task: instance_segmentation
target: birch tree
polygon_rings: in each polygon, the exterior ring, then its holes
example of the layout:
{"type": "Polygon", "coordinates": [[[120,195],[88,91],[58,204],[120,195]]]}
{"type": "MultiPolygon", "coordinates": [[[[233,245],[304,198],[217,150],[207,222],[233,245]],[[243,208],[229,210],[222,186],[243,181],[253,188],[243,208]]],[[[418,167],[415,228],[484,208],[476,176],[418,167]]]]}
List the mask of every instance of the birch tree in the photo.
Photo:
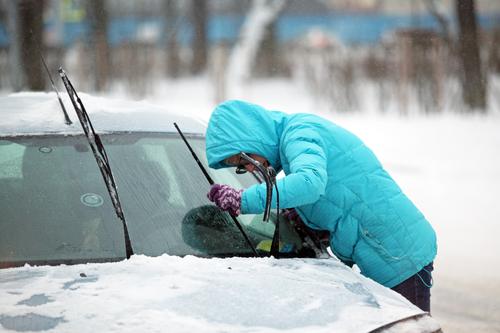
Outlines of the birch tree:
{"type": "Polygon", "coordinates": [[[230,98],[241,98],[245,84],[248,83],[252,73],[251,69],[254,63],[259,48],[265,35],[266,29],[272,22],[276,20],[285,3],[285,0],[253,0],[249,13],[241,29],[240,36],[229,57],[225,86],[227,90],[226,96],[230,98]]]}

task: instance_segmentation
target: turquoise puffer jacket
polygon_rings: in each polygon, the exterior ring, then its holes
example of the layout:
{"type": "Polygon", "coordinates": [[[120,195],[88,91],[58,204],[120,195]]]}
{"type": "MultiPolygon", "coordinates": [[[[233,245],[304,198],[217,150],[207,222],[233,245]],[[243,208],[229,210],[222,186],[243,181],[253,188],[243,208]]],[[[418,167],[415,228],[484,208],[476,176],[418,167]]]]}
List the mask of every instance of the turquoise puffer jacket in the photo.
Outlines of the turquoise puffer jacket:
{"type": "MultiPolygon", "coordinates": [[[[277,171],[283,170],[286,176],[278,180],[280,208],[295,208],[306,224],[313,228],[329,231],[332,251],[346,264],[357,264],[362,274],[388,287],[393,287],[415,274],[434,259],[437,251],[435,232],[429,223],[383,168],[371,150],[355,135],[325,119],[311,114],[287,114],[276,111],[271,111],[247,102],[232,100],[219,105],[211,115],[206,134],[206,150],[209,166],[213,168],[227,167],[222,160],[243,151],[265,157],[277,171]]],[[[265,185],[257,184],[246,189],[242,195],[242,213],[260,213],[264,211],[266,197],[265,185]]]]}

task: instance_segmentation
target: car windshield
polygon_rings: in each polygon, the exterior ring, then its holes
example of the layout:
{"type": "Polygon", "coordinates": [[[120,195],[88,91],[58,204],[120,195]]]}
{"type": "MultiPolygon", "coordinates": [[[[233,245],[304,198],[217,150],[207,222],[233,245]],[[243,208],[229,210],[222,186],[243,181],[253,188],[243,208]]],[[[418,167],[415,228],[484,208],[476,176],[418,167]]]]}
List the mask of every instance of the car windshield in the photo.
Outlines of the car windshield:
{"type": "MultiPolygon", "coordinates": [[[[61,135],[3,137],[0,142],[0,266],[7,267],[25,264],[53,264],[121,260],[126,256],[123,228],[120,220],[116,215],[98,167],[85,137],[61,135]]],[[[108,155],[130,236],[134,253],[154,256],[163,254],[209,256],[252,256],[252,251],[230,217],[211,204],[205,196],[210,186],[179,135],[160,133],[126,133],[100,134],[108,155]]],[[[188,136],[191,145],[216,182],[229,184],[237,188],[245,188],[257,181],[251,174],[238,175],[231,169],[211,170],[206,167],[204,140],[199,136],[188,136]]],[[[268,251],[275,224],[262,222],[262,215],[244,215],[239,218],[254,246],[261,251],[268,251]]],[[[301,240],[284,222],[280,239],[292,255],[301,249],[301,240]]]]}

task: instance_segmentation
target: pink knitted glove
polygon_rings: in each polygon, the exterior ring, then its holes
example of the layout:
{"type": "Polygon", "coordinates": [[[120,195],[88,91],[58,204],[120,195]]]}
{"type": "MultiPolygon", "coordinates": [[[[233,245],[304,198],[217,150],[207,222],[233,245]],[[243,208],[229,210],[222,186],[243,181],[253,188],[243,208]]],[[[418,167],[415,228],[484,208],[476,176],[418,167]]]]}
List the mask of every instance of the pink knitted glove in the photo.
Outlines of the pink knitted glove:
{"type": "Polygon", "coordinates": [[[237,216],[240,214],[241,200],[241,195],[244,190],[237,190],[227,185],[219,184],[214,184],[211,188],[207,195],[208,199],[216,204],[220,208],[225,211],[227,211],[233,216],[237,216]]]}

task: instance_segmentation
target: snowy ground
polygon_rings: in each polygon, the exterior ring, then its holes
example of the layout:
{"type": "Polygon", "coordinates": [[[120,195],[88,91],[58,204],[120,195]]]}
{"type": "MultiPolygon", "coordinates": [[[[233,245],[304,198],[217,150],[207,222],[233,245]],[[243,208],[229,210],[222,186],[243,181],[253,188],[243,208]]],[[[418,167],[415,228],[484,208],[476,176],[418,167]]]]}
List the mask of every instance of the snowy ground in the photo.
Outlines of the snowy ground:
{"type": "MultiPolygon", "coordinates": [[[[441,324],[445,332],[500,332],[500,245],[497,241],[497,234],[500,230],[500,113],[496,111],[487,116],[467,116],[448,113],[427,117],[420,116],[402,117],[395,115],[378,115],[373,112],[350,115],[328,114],[327,110],[318,107],[300,87],[288,81],[261,82],[246,88],[244,98],[269,108],[289,112],[314,112],[326,116],[359,136],[373,149],[387,169],[435,227],[438,235],[438,256],[435,262],[435,284],[432,290],[433,315],[441,324]]],[[[207,118],[214,106],[213,91],[204,79],[161,83],[147,100],[171,109],[207,118]]],[[[113,97],[131,98],[125,94],[115,93],[113,97]]]]}

